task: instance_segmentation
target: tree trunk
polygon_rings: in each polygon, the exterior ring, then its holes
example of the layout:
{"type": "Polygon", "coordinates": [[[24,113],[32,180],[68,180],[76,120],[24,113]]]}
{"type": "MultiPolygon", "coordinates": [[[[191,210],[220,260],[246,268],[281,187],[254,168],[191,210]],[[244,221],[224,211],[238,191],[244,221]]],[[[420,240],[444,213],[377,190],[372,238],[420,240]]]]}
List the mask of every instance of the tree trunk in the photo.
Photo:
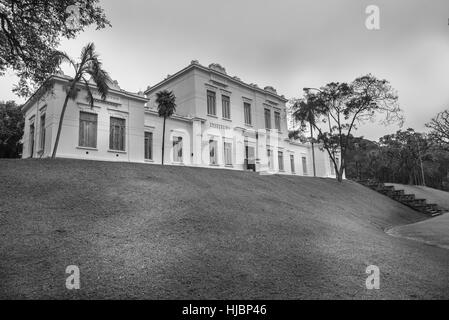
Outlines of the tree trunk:
{"type": "Polygon", "coordinates": [[[412,185],[413,185],[413,172],[410,172],[409,175],[409,183],[407,184],[412,185]]]}
{"type": "Polygon", "coordinates": [[[337,178],[338,182],[342,182],[343,180],[343,170],[341,170],[343,169],[339,170],[335,173],[337,173],[337,178]]]}
{"type": "Polygon", "coordinates": [[[313,129],[312,124],[310,121],[311,138],[312,153],[313,169],[313,173],[314,177],[316,177],[316,173],[315,156],[314,146],[313,137],[313,129]]]}
{"type": "Polygon", "coordinates": [[[166,121],[166,117],[164,116],[163,126],[163,130],[162,145],[162,165],[164,165],[164,158],[165,142],[165,133],[166,121]]]}
{"type": "Polygon", "coordinates": [[[66,93],[66,97],[64,103],[61,113],[59,122],[58,127],[57,135],[56,138],[55,143],[52,154],[52,159],[54,159],[56,158],[57,150],[59,142],[60,136],[62,130],[62,126],[65,113],[68,103],[69,97],[69,93],[70,92],[66,93]]]}
{"type": "Polygon", "coordinates": [[[336,169],[336,174],[338,182],[342,182],[343,180],[343,175],[345,167],[345,164],[344,159],[341,159],[340,162],[340,168],[338,168],[338,163],[337,165],[335,169],[336,169]]]}

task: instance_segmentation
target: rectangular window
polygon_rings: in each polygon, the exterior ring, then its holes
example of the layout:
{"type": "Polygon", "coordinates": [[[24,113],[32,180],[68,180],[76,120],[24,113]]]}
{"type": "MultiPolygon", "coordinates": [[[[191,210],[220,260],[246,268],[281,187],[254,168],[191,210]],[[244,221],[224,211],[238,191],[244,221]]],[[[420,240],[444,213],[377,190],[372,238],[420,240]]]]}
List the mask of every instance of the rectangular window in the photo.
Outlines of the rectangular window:
{"type": "Polygon", "coordinates": [[[213,140],[209,140],[209,144],[210,158],[210,164],[213,165],[217,165],[217,141],[213,140]]]}
{"type": "Polygon", "coordinates": [[[283,152],[280,151],[279,150],[278,155],[279,171],[284,171],[284,163],[283,152]]]}
{"type": "Polygon", "coordinates": [[[265,117],[265,128],[267,129],[271,129],[271,113],[270,109],[265,109],[265,113],[264,111],[265,117]]]}
{"type": "Polygon", "coordinates": [[[208,90],[207,93],[207,111],[208,115],[211,115],[216,116],[216,93],[208,90]]]}
{"type": "Polygon", "coordinates": [[[151,132],[145,132],[145,159],[148,160],[153,160],[153,133],[151,132]]]}
{"type": "Polygon", "coordinates": [[[255,148],[256,147],[245,144],[245,154],[246,156],[245,161],[246,169],[249,170],[255,171],[255,148]]]}
{"type": "Polygon", "coordinates": [[[225,165],[232,165],[232,144],[230,143],[224,142],[224,151],[225,165]]]}
{"type": "Polygon", "coordinates": [[[270,170],[273,170],[273,153],[271,149],[267,148],[267,154],[268,162],[268,166],[270,170]]]}
{"type": "Polygon", "coordinates": [[[34,141],[35,127],[34,123],[30,125],[30,131],[29,136],[30,134],[29,141],[30,157],[32,158],[34,155],[34,141]]]}
{"type": "Polygon", "coordinates": [[[295,168],[294,155],[290,155],[291,171],[293,173],[295,173],[295,168]]]}
{"type": "Polygon", "coordinates": [[[79,127],[79,146],[84,147],[97,148],[97,114],[90,113],[86,112],[80,112],[79,127]]]}
{"type": "Polygon", "coordinates": [[[274,113],[275,125],[275,129],[279,130],[280,132],[281,128],[281,123],[280,116],[280,112],[275,111],[274,113]]]}
{"type": "Polygon", "coordinates": [[[45,135],[46,131],[45,126],[46,128],[45,122],[46,118],[44,113],[40,118],[40,151],[44,151],[45,147],[45,135]]]}
{"type": "Polygon", "coordinates": [[[250,125],[252,124],[251,113],[251,104],[245,102],[244,105],[244,118],[245,124],[250,125]]]}
{"type": "Polygon", "coordinates": [[[230,99],[228,96],[224,96],[223,94],[222,99],[222,114],[223,118],[228,119],[232,118],[231,117],[230,106],[230,99]]]}
{"type": "Polygon", "coordinates": [[[182,138],[183,137],[173,137],[173,161],[175,162],[182,163],[183,161],[182,139],[182,138]]]}
{"type": "Polygon", "coordinates": [[[125,123],[125,119],[124,119],[112,117],[110,119],[110,141],[109,148],[112,150],[121,151],[125,151],[125,128],[126,130],[125,123]]]}
{"type": "Polygon", "coordinates": [[[303,174],[306,175],[308,175],[307,161],[306,157],[302,157],[302,158],[303,174]]]}

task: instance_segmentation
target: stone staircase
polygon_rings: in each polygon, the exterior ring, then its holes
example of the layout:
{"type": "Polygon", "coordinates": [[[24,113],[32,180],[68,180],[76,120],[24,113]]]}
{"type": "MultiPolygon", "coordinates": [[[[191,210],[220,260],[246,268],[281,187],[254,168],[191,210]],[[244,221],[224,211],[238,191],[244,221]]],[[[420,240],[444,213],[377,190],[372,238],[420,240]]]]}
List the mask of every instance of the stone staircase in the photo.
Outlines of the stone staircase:
{"type": "Polygon", "coordinates": [[[440,215],[445,212],[449,211],[444,209],[440,207],[436,204],[429,204],[426,199],[417,199],[414,194],[405,194],[405,190],[395,190],[395,186],[387,186],[383,183],[371,180],[357,181],[361,184],[387,196],[415,210],[425,214],[432,217],[440,215]]]}

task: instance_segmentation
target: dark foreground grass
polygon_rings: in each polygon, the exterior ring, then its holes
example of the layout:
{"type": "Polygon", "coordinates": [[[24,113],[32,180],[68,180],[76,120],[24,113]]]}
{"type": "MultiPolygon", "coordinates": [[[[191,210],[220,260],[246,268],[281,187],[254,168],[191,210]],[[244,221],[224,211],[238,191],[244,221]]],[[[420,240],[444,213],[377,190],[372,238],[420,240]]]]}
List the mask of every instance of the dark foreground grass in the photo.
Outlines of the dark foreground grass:
{"type": "Polygon", "coordinates": [[[0,298],[103,298],[190,299],[203,298],[246,299],[401,298],[449,298],[449,251],[410,240],[391,237],[385,233],[384,229],[421,220],[421,215],[377,193],[351,182],[340,184],[332,180],[281,176],[262,176],[252,173],[193,168],[67,160],[30,160],[26,161],[0,161],[0,298]],[[65,288],[65,267],[76,264],[81,269],[81,290],[71,292],[65,288]],[[379,266],[381,273],[380,290],[366,290],[366,267],[373,264],[379,266]]]}

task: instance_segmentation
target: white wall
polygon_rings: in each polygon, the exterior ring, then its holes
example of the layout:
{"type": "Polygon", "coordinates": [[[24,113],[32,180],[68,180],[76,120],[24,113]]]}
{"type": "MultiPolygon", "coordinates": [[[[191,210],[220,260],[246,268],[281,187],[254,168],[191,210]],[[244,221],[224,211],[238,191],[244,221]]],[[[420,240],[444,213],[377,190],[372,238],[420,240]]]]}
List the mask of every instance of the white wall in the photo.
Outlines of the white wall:
{"type": "MultiPolygon", "coordinates": [[[[76,100],[69,100],[65,114],[56,157],[63,157],[99,160],[143,162],[144,154],[144,102],[122,96],[118,93],[111,92],[106,101],[112,103],[96,102],[93,109],[87,103],[85,90],[81,90],[76,100]],[[97,114],[98,118],[97,129],[97,148],[92,148],[79,147],[79,121],[80,111],[84,111],[97,114]],[[125,152],[110,152],[109,147],[110,116],[126,119],[125,152]]],[[[29,157],[29,130],[31,117],[42,112],[41,110],[46,110],[46,142],[43,157],[50,157],[54,146],[60,117],[65,97],[65,93],[62,82],[56,82],[51,95],[47,95],[34,104],[27,110],[24,137],[24,147],[23,158],[29,157]]],[[[37,153],[39,139],[35,137],[35,157],[41,156],[37,153]]],[[[39,123],[37,123],[35,136],[39,138],[39,123]]],[[[39,121],[39,117],[34,118],[39,121]]]]}
{"type": "MultiPolygon", "coordinates": [[[[81,90],[76,100],[69,100],[64,120],[57,156],[61,157],[98,160],[161,163],[162,153],[163,118],[158,116],[155,101],[155,93],[164,89],[175,91],[177,105],[176,114],[166,121],[164,163],[169,164],[211,167],[209,153],[209,139],[213,138],[217,143],[217,153],[218,163],[212,167],[240,170],[247,169],[244,165],[246,143],[256,148],[256,170],[262,172],[313,176],[313,166],[311,146],[307,144],[291,143],[287,138],[288,133],[284,101],[271,95],[252,90],[237,83],[216,77],[196,68],[166,83],[149,94],[150,100],[145,108],[144,99],[134,98],[112,89],[106,101],[97,101],[93,109],[87,104],[85,91],[81,90]],[[98,115],[97,132],[97,148],[79,147],[79,121],[80,111],[94,113],[98,115]],[[124,118],[126,122],[125,152],[109,151],[110,117],[124,118]],[[265,130],[264,110],[268,106],[271,110],[272,129],[274,126],[274,109],[281,110],[281,130],[265,130]],[[183,163],[173,163],[173,140],[174,136],[181,136],[183,140],[183,163]],[[146,131],[153,133],[153,158],[149,160],[144,159],[144,135],[146,131]],[[216,91],[217,116],[207,115],[207,89],[216,91]],[[222,94],[229,96],[231,104],[231,120],[223,119],[221,99],[222,94]],[[243,101],[251,101],[253,125],[249,126],[244,123],[243,101]],[[232,166],[225,166],[223,141],[232,143],[232,166]],[[273,169],[268,168],[267,145],[273,152],[273,169]],[[279,173],[278,150],[283,152],[283,171],[279,173]],[[307,172],[303,171],[302,156],[307,158],[307,172]],[[294,156],[295,172],[291,170],[290,154],[294,156]],[[226,87],[217,85],[216,81],[221,81],[226,87]]],[[[52,95],[46,95],[29,106],[25,116],[26,121],[25,125],[23,157],[30,157],[30,121],[35,121],[35,140],[34,157],[49,157],[54,144],[61,111],[65,96],[62,82],[57,80],[52,95]],[[41,114],[46,114],[46,138],[44,152],[39,153],[40,119],[41,114]]],[[[320,177],[332,177],[328,153],[320,150],[319,146],[315,146],[315,156],[316,174],[320,177]]]]}

